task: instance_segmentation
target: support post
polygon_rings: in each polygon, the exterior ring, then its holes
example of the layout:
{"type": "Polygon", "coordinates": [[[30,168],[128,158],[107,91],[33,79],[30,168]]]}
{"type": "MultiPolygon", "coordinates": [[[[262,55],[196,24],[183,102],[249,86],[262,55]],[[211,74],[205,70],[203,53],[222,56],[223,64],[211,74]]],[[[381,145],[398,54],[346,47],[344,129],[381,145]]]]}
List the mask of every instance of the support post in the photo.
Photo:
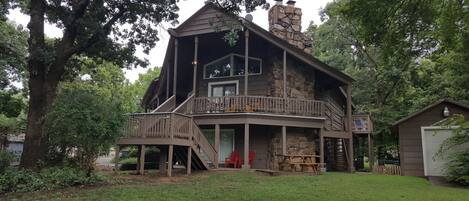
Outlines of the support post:
{"type": "Polygon", "coordinates": [[[177,87],[177,75],[178,59],[178,39],[175,39],[175,43],[174,56],[174,64],[173,81],[173,95],[176,95],[177,87]]]}
{"type": "Polygon", "coordinates": [[[192,151],[192,147],[190,146],[188,146],[188,150],[187,161],[187,175],[190,175],[191,173],[191,163],[192,151]]]}
{"type": "Polygon", "coordinates": [[[118,145],[116,145],[115,150],[115,156],[114,161],[115,159],[114,164],[115,162],[114,167],[114,171],[116,171],[116,173],[119,169],[119,161],[120,155],[119,157],[120,150],[120,146],[118,145]]]}
{"type": "Polygon", "coordinates": [[[214,145],[214,148],[217,153],[217,157],[216,157],[214,162],[215,168],[219,168],[219,158],[220,142],[220,125],[218,124],[216,124],[215,127],[214,145]]]}
{"type": "Polygon", "coordinates": [[[371,137],[371,133],[368,133],[368,155],[369,165],[370,171],[372,171],[374,163],[374,159],[373,146],[371,137]]]}
{"type": "Polygon", "coordinates": [[[348,142],[349,146],[347,147],[349,156],[348,159],[348,170],[351,172],[355,171],[354,170],[353,157],[354,159],[353,146],[353,137],[352,128],[352,98],[351,94],[352,90],[352,86],[353,85],[349,84],[346,86],[347,102],[346,108],[347,110],[347,123],[346,121],[347,127],[347,131],[349,138],[348,142]]]}
{"type": "Polygon", "coordinates": [[[247,96],[248,94],[248,79],[249,71],[248,73],[249,67],[248,69],[249,61],[248,63],[249,59],[249,30],[246,30],[245,33],[245,64],[244,81],[244,95],[247,96]]]}
{"type": "Polygon", "coordinates": [[[167,170],[168,168],[167,172],[167,176],[170,177],[172,176],[173,159],[173,145],[171,145],[173,144],[169,145],[168,154],[168,159],[167,170]]]}
{"type": "Polygon", "coordinates": [[[145,145],[141,145],[140,151],[139,162],[139,169],[138,171],[140,175],[144,175],[144,171],[145,157],[145,145]]]}
{"type": "Polygon", "coordinates": [[[286,68],[287,64],[286,61],[287,53],[286,55],[286,50],[284,50],[283,53],[283,97],[286,98],[287,98],[287,80],[286,80],[287,78],[286,71],[287,73],[286,68]]]}
{"type": "Polygon", "coordinates": [[[196,90],[197,75],[198,59],[198,36],[195,36],[194,41],[194,52],[193,69],[193,88],[192,92],[195,96],[196,90]]]}
{"type": "Polygon", "coordinates": [[[286,141],[287,140],[286,135],[286,126],[282,126],[282,154],[285,155],[287,154],[286,141]]]}
{"type": "Polygon", "coordinates": [[[169,90],[170,78],[169,80],[170,74],[170,69],[169,65],[167,65],[166,72],[166,96],[165,100],[167,100],[169,97],[169,90]]]}
{"type": "Polygon", "coordinates": [[[165,175],[167,172],[167,166],[168,152],[168,148],[164,146],[160,146],[162,147],[158,147],[160,151],[159,171],[160,175],[165,175]]]}
{"type": "Polygon", "coordinates": [[[323,129],[320,129],[319,138],[320,136],[320,164],[321,168],[322,168],[326,167],[324,165],[324,142],[323,129]]]}
{"type": "Polygon", "coordinates": [[[243,169],[250,169],[249,160],[249,129],[250,125],[246,123],[245,125],[244,134],[244,160],[243,169]]]}

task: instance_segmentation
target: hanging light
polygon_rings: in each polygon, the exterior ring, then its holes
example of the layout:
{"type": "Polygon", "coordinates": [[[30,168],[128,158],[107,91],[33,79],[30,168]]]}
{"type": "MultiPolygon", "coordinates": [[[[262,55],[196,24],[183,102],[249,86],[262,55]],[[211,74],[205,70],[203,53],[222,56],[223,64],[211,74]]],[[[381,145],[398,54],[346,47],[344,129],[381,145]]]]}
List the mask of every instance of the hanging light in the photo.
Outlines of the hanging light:
{"type": "Polygon", "coordinates": [[[445,106],[443,112],[443,116],[445,117],[449,117],[450,116],[450,112],[448,108],[448,107],[445,106]]]}

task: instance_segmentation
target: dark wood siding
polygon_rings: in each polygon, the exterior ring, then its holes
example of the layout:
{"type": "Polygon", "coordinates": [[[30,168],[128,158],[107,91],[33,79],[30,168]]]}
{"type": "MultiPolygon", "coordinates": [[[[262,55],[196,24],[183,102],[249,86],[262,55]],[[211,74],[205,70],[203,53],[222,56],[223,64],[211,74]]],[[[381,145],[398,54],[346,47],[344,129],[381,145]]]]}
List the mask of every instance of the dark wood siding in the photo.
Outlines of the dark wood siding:
{"type": "Polygon", "coordinates": [[[207,8],[202,12],[197,15],[193,16],[190,20],[186,22],[180,27],[178,27],[177,31],[180,36],[185,36],[216,32],[215,29],[226,30],[228,27],[222,25],[231,23],[227,22],[221,23],[218,21],[222,20],[229,21],[233,20],[229,18],[224,14],[212,8],[207,8]]]}
{"type": "Polygon", "coordinates": [[[469,110],[463,108],[450,103],[442,102],[444,103],[439,104],[400,124],[398,127],[400,150],[400,158],[403,175],[410,176],[424,176],[423,155],[422,143],[421,134],[421,126],[430,126],[435,123],[443,119],[442,112],[445,106],[447,106],[452,114],[462,114],[469,118],[469,110]]]}

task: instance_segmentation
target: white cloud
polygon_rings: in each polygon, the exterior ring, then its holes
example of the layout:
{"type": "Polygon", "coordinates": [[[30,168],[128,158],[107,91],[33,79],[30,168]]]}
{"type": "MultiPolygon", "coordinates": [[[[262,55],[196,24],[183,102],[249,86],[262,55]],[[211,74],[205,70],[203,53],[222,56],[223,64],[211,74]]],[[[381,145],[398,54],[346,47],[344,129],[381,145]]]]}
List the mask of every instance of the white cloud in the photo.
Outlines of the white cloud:
{"type": "MultiPolygon", "coordinates": [[[[170,23],[162,23],[163,28],[159,30],[159,36],[160,40],[150,52],[149,55],[144,54],[140,48],[137,52],[136,55],[141,58],[146,58],[150,61],[151,67],[161,66],[163,62],[167,44],[169,40],[169,36],[167,32],[164,28],[174,28],[170,23]]],[[[318,25],[320,22],[319,12],[321,8],[325,7],[327,3],[333,0],[297,0],[296,7],[301,8],[303,12],[302,23],[303,30],[307,28],[310,22],[313,21],[318,25]]],[[[180,8],[178,21],[182,23],[204,5],[204,0],[183,0],[178,3],[179,8],[180,8]]],[[[254,20],[252,21],[267,30],[268,27],[268,19],[267,10],[259,9],[252,13],[254,20]]],[[[26,27],[30,17],[21,13],[18,10],[13,10],[8,16],[9,19],[26,27]]],[[[45,32],[48,37],[60,37],[63,31],[50,24],[45,24],[45,32]]],[[[147,70],[143,68],[135,68],[130,70],[126,69],[125,72],[126,77],[131,81],[135,81],[140,73],[143,73],[147,70]]],[[[267,1],[272,5],[276,4],[272,0],[267,1]]]]}

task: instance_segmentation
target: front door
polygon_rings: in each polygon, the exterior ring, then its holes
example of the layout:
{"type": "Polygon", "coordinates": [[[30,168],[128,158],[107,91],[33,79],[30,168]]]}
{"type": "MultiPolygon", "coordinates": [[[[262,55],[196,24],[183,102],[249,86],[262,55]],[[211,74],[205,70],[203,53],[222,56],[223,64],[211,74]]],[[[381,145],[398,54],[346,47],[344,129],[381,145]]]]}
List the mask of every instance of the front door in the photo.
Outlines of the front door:
{"type": "Polygon", "coordinates": [[[235,132],[234,129],[221,129],[220,132],[220,146],[219,159],[220,163],[224,163],[226,158],[229,158],[234,149],[234,136],[235,132]]]}
{"type": "MultiPolygon", "coordinates": [[[[224,164],[226,158],[229,158],[234,149],[234,138],[235,130],[233,129],[220,129],[220,139],[219,156],[219,160],[220,164],[224,164]]],[[[202,131],[209,142],[212,146],[214,146],[215,136],[215,130],[213,129],[202,129],[202,131]]]]}

